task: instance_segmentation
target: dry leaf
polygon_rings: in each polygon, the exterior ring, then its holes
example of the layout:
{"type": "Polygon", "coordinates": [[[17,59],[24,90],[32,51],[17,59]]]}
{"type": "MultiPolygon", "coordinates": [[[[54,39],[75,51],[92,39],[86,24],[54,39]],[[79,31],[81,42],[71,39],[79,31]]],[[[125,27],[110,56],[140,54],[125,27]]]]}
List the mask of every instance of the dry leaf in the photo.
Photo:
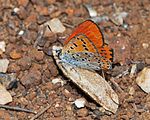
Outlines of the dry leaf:
{"type": "Polygon", "coordinates": [[[139,74],[137,78],[136,77],[136,82],[141,88],[143,90],[147,93],[150,93],[150,67],[145,67],[139,74]]]}
{"type": "Polygon", "coordinates": [[[111,87],[105,80],[104,78],[103,78],[98,74],[94,71],[90,71],[85,69],[78,68],[68,64],[61,61],[58,56],[61,50],[61,47],[53,46],[53,54],[57,64],[58,64],[59,67],[68,78],[69,78],[86,93],[92,98],[99,104],[107,110],[108,110],[114,113],[117,111],[118,106],[119,102],[117,94],[114,91],[111,87]]]}

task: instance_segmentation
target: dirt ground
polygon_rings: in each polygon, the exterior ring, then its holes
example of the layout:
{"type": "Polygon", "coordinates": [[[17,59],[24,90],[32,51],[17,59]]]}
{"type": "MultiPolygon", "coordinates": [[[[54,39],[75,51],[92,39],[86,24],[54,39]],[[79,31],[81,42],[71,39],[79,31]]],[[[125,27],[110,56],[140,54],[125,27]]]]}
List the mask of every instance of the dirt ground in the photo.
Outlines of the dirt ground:
{"type": "MultiPolygon", "coordinates": [[[[138,74],[144,66],[150,65],[150,9],[150,0],[144,0],[89,0],[0,0],[0,41],[5,41],[6,45],[6,51],[0,55],[0,58],[7,58],[10,62],[6,74],[15,73],[18,82],[8,90],[13,97],[13,101],[6,105],[15,106],[35,111],[38,113],[50,105],[49,109],[40,115],[36,120],[150,120],[150,95],[146,93],[136,84],[135,80],[138,74]],[[90,98],[82,92],[79,88],[66,78],[58,68],[53,58],[51,49],[54,44],[63,44],[63,42],[73,30],[74,27],[86,19],[90,18],[89,13],[85,7],[85,3],[91,5],[97,12],[99,16],[106,16],[110,17],[118,11],[121,12],[126,12],[128,15],[123,19],[124,21],[122,25],[117,25],[111,20],[104,20],[98,23],[101,28],[104,35],[105,41],[107,41],[114,50],[114,67],[111,71],[107,72],[106,78],[118,95],[120,104],[116,114],[110,114],[100,111],[100,106],[97,104],[90,98]],[[46,32],[37,43],[42,24],[54,18],[58,18],[62,22],[66,29],[63,33],[46,32]],[[77,99],[82,97],[87,100],[87,105],[83,108],[78,108],[72,103],[77,99]],[[137,64],[138,68],[136,72],[132,77],[129,75],[132,64],[137,64]],[[108,79],[113,77],[121,89],[120,92],[108,79]],[[64,83],[63,85],[59,82],[54,83],[54,78],[62,78],[64,83]],[[127,74],[122,74],[127,70],[127,74]],[[113,8],[116,5],[117,10],[113,8]],[[116,76],[121,75],[120,78],[116,76]]],[[[29,120],[36,114],[12,110],[0,109],[0,120],[29,120]]]]}

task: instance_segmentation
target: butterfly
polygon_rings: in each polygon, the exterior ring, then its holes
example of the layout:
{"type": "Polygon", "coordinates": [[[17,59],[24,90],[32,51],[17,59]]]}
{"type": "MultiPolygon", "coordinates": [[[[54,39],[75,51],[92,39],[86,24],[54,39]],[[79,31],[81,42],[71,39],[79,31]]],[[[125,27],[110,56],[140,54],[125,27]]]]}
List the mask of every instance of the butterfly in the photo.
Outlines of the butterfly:
{"type": "Polygon", "coordinates": [[[90,20],[87,20],[82,23],[78,25],[78,26],[74,31],[69,37],[69,38],[65,40],[64,45],[64,47],[63,47],[60,55],[59,56],[62,61],[71,65],[82,68],[92,70],[107,70],[112,68],[113,56],[113,51],[105,42],[104,44],[104,39],[101,31],[97,24],[90,20]]]}

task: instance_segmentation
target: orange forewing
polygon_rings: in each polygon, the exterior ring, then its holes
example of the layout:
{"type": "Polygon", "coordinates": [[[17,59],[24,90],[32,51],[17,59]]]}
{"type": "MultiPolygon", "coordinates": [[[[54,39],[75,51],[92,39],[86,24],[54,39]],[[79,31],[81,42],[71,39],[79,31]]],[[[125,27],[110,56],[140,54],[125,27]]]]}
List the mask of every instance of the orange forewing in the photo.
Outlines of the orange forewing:
{"type": "Polygon", "coordinates": [[[72,38],[77,35],[79,34],[83,34],[87,36],[94,44],[97,48],[101,47],[103,44],[103,39],[102,34],[100,30],[96,24],[92,21],[90,20],[86,20],[86,21],[80,24],[69,37],[65,42],[66,45],[71,39],[72,38]]]}
{"type": "Polygon", "coordinates": [[[86,35],[92,42],[98,50],[99,54],[108,60],[112,62],[113,57],[113,53],[109,46],[105,44],[104,43],[103,35],[102,34],[99,27],[94,22],[90,20],[86,20],[86,21],[78,25],[78,26],[74,31],[65,42],[66,45],[73,37],[77,35],[82,34],[86,35]]]}

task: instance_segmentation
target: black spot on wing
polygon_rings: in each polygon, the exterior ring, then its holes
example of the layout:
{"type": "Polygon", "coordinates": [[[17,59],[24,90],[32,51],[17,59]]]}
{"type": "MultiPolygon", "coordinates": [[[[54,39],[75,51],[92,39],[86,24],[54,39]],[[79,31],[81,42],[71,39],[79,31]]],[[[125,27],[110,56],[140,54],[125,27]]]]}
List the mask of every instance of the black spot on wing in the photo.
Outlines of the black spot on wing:
{"type": "Polygon", "coordinates": [[[74,46],[77,47],[77,44],[73,43],[74,46]]]}

